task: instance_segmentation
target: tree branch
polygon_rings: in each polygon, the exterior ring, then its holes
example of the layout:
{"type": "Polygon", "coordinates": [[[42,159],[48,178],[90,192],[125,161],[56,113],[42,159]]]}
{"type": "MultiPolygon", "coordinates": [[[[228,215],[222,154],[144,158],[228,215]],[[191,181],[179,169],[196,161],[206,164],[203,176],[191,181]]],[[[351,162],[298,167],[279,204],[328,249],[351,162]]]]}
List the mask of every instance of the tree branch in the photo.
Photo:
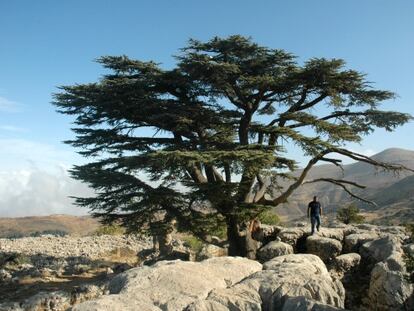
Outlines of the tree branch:
{"type": "Polygon", "coordinates": [[[340,180],[328,178],[320,178],[318,179],[312,180],[304,182],[303,184],[318,182],[328,182],[336,185],[340,187],[352,197],[364,202],[372,205],[377,206],[377,205],[374,201],[368,200],[357,195],[347,188],[345,184],[347,184],[358,187],[363,189],[367,187],[354,182],[346,180],[340,180]]]}
{"type": "Polygon", "coordinates": [[[270,200],[268,200],[263,197],[259,202],[260,204],[267,205],[272,205],[276,206],[287,201],[287,199],[302,183],[312,167],[326,154],[330,152],[330,150],[327,150],[323,151],[315,157],[310,160],[307,165],[303,170],[301,174],[294,183],[290,185],[286,191],[284,192],[278,197],[274,199],[270,200]]]}

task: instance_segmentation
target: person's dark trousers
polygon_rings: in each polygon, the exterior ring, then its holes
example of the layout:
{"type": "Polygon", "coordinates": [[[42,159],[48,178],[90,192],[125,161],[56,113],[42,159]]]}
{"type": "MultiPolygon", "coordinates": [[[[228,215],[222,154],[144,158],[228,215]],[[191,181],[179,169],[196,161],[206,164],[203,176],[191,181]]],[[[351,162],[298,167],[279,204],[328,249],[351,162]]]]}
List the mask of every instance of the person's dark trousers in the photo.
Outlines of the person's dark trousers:
{"type": "Polygon", "coordinates": [[[313,215],[315,216],[311,216],[311,234],[314,234],[315,230],[315,226],[318,232],[319,231],[320,225],[321,224],[320,215],[313,215]]]}

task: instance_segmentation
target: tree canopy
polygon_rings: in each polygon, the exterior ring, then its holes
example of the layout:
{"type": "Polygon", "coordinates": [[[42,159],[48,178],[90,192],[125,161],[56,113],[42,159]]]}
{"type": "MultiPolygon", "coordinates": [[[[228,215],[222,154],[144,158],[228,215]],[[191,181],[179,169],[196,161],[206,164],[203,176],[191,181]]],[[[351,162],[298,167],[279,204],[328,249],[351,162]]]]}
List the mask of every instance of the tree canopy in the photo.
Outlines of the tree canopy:
{"type": "Polygon", "coordinates": [[[356,223],[361,223],[365,220],[364,216],[359,214],[360,211],[358,207],[354,204],[350,204],[349,206],[339,209],[337,215],[337,219],[345,224],[356,223]]]}
{"type": "Polygon", "coordinates": [[[143,228],[161,213],[164,221],[176,220],[179,227],[190,231],[204,239],[219,226],[226,225],[231,254],[241,254],[240,233],[242,225],[273,206],[286,202],[292,192],[305,182],[331,182],[341,187],[353,196],[352,187],[363,187],[351,181],[323,178],[311,181],[306,179],[307,173],[317,162],[327,162],[341,166],[338,154],[388,170],[401,170],[402,166],[379,162],[344,148],[347,142],[360,142],[363,137],[380,128],[390,131],[410,120],[412,116],[400,112],[379,110],[380,103],[394,98],[395,94],[389,91],[375,89],[362,73],[346,68],[343,59],[312,58],[300,64],[294,55],[283,50],[260,46],[249,38],[236,35],[225,38],[215,37],[206,42],[190,40],[176,57],[176,67],[166,70],[153,61],[141,61],[122,56],[105,56],[97,59],[108,71],[98,82],[61,87],[54,100],[59,112],[75,116],[73,131],[77,136],[68,143],[79,149],[79,153],[91,160],[88,164],[75,166],[71,172],[74,177],[87,183],[96,190],[96,197],[77,198],[77,204],[91,208],[94,214],[108,221],[120,220],[129,228],[143,228]],[[292,177],[297,164],[289,151],[291,144],[299,147],[310,160],[299,176],[292,177]],[[269,196],[281,178],[291,181],[277,196],[269,196]]]}

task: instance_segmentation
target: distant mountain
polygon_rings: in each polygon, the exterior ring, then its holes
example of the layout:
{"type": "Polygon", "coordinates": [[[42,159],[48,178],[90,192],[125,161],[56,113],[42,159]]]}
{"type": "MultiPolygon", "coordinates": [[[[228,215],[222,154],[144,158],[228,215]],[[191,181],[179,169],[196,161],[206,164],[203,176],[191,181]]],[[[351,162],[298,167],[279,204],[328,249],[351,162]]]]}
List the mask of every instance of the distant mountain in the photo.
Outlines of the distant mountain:
{"type": "Polygon", "coordinates": [[[34,216],[28,217],[6,218],[0,218],[0,238],[11,237],[29,236],[37,233],[48,232],[65,233],[74,235],[83,236],[90,234],[98,228],[99,222],[90,216],[53,215],[48,216],[34,216]]]}
{"type": "MultiPolygon", "coordinates": [[[[376,222],[392,222],[397,223],[414,220],[414,211],[411,213],[414,203],[414,173],[407,171],[401,172],[397,175],[391,172],[384,172],[364,162],[357,162],[352,164],[344,165],[344,172],[332,164],[319,165],[314,167],[309,173],[306,180],[310,180],[323,177],[350,180],[366,186],[366,189],[351,188],[353,192],[363,197],[371,200],[377,203],[378,207],[355,201],[355,200],[339,187],[329,183],[321,182],[302,185],[289,199],[288,203],[276,208],[276,212],[286,221],[303,218],[305,215],[308,203],[316,194],[325,208],[326,212],[335,214],[338,208],[345,206],[351,202],[355,202],[363,211],[367,213],[367,217],[376,222]],[[395,215],[395,217],[390,217],[390,214],[395,215]]],[[[383,162],[401,164],[409,168],[414,169],[414,151],[396,148],[391,148],[383,151],[370,158],[383,162]]],[[[297,175],[302,171],[298,170],[297,175]]]]}

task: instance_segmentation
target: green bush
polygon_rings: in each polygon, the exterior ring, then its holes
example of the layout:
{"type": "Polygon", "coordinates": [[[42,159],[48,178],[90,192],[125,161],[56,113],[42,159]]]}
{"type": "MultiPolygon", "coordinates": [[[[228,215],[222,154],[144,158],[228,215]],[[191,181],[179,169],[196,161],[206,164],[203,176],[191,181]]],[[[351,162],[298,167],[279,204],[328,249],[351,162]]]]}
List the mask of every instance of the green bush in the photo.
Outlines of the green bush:
{"type": "Polygon", "coordinates": [[[194,236],[188,236],[183,238],[184,242],[190,247],[190,249],[196,253],[199,253],[201,250],[204,244],[201,240],[194,236]]]}
{"type": "Polygon", "coordinates": [[[121,226],[117,224],[112,224],[110,225],[101,225],[94,233],[94,235],[100,236],[103,235],[121,235],[125,234],[126,230],[121,226]]]}
{"type": "Polygon", "coordinates": [[[280,223],[280,219],[277,214],[273,211],[272,210],[268,210],[263,212],[258,216],[259,221],[263,224],[272,225],[276,225],[280,223]]]}
{"type": "Polygon", "coordinates": [[[345,224],[356,223],[361,223],[363,222],[365,218],[363,216],[359,214],[360,210],[359,209],[356,205],[352,204],[348,206],[340,209],[339,208],[337,215],[337,219],[345,224]]]}

